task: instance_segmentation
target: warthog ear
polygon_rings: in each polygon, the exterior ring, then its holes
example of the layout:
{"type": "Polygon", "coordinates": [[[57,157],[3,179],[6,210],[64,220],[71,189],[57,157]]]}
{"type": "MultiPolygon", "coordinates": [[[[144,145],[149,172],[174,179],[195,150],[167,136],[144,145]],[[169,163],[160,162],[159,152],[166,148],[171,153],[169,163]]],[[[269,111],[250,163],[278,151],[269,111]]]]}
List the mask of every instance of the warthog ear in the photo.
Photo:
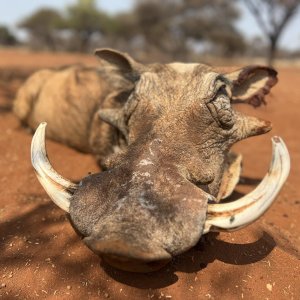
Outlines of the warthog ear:
{"type": "Polygon", "coordinates": [[[269,67],[263,66],[257,66],[249,66],[230,73],[224,74],[232,83],[232,103],[238,103],[245,102],[250,104],[254,106],[259,106],[263,103],[265,103],[264,96],[269,93],[271,88],[277,83],[277,72],[273,69],[269,67]]]}
{"type": "Polygon", "coordinates": [[[106,62],[116,69],[121,73],[125,75],[126,77],[135,81],[139,78],[139,74],[143,71],[143,65],[137,62],[126,53],[119,52],[119,51],[108,48],[102,48],[100,49],[96,49],[95,51],[95,55],[99,57],[102,60],[106,62]]]}

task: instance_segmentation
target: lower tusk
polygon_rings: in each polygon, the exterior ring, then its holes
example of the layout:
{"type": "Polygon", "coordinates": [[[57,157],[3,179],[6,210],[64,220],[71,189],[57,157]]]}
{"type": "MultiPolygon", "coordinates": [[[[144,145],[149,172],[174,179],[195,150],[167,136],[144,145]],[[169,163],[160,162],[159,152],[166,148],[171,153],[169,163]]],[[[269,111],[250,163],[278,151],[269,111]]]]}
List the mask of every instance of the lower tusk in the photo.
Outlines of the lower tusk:
{"type": "Polygon", "coordinates": [[[54,170],[49,161],[47,155],[45,144],[45,131],[47,123],[44,122],[39,125],[33,137],[31,145],[31,158],[32,164],[35,170],[37,177],[39,181],[55,204],[57,205],[65,211],[69,213],[70,200],[77,185],[65,179],[54,170]]]}
{"type": "Polygon", "coordinates": [[[218,204],[209,204],[208,206],[207,219],[205,225],[204,233],[211,231],[231,231],[239,229],[248,225],[256,220],[269,208],[281,189],[288,176],[290,168],[290,159],[288,151],[283,141],[280,137],[273,137],[272,140],[273,151],[272,156],[272,161],[269,170],[267,174],[257,188],[250,193],[239,199],[230,203],[218,204]]]}

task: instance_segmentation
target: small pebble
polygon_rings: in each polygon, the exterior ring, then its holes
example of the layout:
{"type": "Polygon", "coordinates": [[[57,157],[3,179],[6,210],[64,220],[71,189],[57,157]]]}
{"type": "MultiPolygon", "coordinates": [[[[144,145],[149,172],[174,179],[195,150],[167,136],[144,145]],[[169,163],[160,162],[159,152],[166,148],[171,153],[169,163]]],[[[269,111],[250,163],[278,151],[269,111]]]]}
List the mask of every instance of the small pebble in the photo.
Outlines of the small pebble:
{"type": "Polygon", "coordinates": [[[272,284],[267,284],[266,286],[269,291],[272,291],[272,284]]]}

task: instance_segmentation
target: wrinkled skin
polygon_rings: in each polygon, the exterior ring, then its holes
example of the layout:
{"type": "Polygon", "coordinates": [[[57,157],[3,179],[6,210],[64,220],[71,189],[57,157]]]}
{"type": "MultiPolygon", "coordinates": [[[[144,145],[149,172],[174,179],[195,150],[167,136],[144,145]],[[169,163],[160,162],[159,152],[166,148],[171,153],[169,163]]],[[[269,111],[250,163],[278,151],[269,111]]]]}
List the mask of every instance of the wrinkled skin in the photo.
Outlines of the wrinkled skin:
{"type": "Polygon", "coordinates": [[[116,72],[130,83],[128,88],[109,95],[110,100],[101,105],[93,117],[95,125],[91,134],[97,136],[93,145],[99,145],[106,150],[100,161],[105,172],[84,177],[70,202],[70,219],[77,232],[81,234],[88,247],[101,256],[110,264],[118,268],[129,271],[146,272],[158,269],[168,262],[172,257],[186,251],[197,243],[203,232],[204,223],[206,218],[207,204],[214,199],[220,200],[219,195],[229,195],[235,184],[221,184],[239,176],[232,176],[228,160],[230,147],[240,140],[267,132],[271,129],[270,123],[253,117],[245,116],[235,111],[231,104],[235,102],[243,102],[259,104],[264,100],[264,96],[276,82],[276,71],[267,67],[252,66],[227,74],[219,74],[209,67],[201,64],[184,64],[176,63],[165,65],[143,65],[135,62],[130,56],[108,49],[95,52],[101,59],[112,66],[116,72]],[[103,139],[97,134],[103,123],[111,125],[107,129],[112,139],[103,139]],[[116,100],[121,95],[123,101],[116,100]]]}

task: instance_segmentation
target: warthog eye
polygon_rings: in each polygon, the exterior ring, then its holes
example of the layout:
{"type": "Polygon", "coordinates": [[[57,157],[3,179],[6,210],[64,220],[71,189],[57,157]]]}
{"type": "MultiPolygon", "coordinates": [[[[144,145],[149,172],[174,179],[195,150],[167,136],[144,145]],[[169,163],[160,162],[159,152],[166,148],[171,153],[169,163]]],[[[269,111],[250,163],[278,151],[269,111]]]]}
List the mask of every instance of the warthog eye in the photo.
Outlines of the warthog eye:
{"type": "Polygon", "coordinates": [[[218,91],[214,97],[207,105],[212,115],[216,121],[222,128],[227,129],[231,129],[234,124],[234,117],[230,102],[230,98],[227,93],[224,84],[218,91]]]}

